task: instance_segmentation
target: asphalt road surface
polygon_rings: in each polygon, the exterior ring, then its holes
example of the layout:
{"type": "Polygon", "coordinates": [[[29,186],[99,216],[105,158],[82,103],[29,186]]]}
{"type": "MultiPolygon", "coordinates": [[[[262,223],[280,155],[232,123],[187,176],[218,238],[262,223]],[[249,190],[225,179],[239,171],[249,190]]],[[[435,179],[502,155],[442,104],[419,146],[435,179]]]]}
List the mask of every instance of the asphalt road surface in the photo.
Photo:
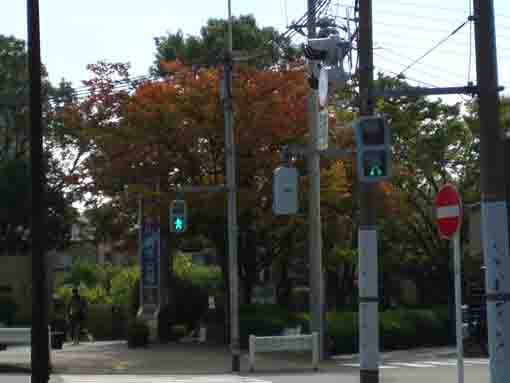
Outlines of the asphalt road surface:
{"type": "MultiPolygon", "coordinates": [[[[50,383],[311,383],[359,383],[359,368],[355,366],[346,366],[338,371],[325,373],[308,371],[294,372],[276,371],[237,375],[227,374],[201,375],[117,375],[53,375],[50,383]]],[[[457,371],[453,359],[438,360],[393,362],[381,365],[381,383],[404,383],[457,382],[457,371]]],[[[465,369],[465,383],[489,383],[487,360],[479,359],[467,359],[465,369]]],[[[30,383],[30,377],[26,375],[1,375],[0,380],[4,383],[30,383]]]]}

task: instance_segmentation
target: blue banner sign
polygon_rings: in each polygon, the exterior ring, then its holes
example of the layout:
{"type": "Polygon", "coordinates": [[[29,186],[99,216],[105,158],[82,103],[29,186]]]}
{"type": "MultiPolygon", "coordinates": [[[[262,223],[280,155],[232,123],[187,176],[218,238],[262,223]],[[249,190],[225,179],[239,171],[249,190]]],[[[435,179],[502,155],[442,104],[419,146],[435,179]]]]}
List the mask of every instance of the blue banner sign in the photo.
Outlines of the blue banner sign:
{"type": "Polygon", "coordinates": [[[144,220],[142,236],[143,247],[141,256],[142,276],[143,288],[159,288],[159,270],[160,248],[161,235],[160,230],[160,225],[158,221],[154,219],[147,218],[144,220]]]}

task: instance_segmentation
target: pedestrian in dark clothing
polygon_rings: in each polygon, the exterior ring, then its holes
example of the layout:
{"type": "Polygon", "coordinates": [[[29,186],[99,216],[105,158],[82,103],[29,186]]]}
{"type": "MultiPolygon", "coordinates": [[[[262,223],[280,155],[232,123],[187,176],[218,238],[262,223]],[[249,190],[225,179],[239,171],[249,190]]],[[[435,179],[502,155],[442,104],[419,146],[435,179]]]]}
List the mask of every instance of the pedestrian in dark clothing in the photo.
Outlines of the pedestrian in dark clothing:
{"type": "Polygon", "coordinates": [[[79,295],[77,288],[73,288],[73,294],[70,302],[68,308],[68,315],[71,328],[71,336],[74,344],[78,344],[83,323],[85,319],[86,313],[86,303],[84,299],[79,295]]]}

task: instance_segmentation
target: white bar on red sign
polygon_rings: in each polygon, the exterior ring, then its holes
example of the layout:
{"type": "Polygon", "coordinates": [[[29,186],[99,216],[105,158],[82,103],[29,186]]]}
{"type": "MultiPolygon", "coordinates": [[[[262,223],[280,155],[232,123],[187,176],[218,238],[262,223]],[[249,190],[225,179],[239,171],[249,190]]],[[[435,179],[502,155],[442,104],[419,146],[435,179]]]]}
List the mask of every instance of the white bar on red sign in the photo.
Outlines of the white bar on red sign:
{"type": "Polygon", "coordinates": [[[449,205],[451,206],[446,206],[438,207],[437,210],[437,217],[438,219],[449,218],[459,217],[460,215],[460,206],[458,205],[449,205]]]}

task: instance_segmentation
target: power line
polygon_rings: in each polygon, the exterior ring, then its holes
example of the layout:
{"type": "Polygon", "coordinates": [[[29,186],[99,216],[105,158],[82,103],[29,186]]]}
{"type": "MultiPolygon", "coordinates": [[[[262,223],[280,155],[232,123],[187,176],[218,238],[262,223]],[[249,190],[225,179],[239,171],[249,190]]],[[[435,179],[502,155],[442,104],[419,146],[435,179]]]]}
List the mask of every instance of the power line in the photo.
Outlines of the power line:
{"type": "MultiPolygon", "coordinates": [[[[434,69],[434,68],[438,71],[449,74],[453,76],[460,78],[464,77],[458,73],[454,73],[443,67],[441,67],[427,63],[427,64],[423,63],[419,63],[419,64],[427,66],[429,68],[434,69]]],[[[381,46],[378,47],[378,48],[386,51],[396,56],[403,58],[407,60],[414,60],[414,59],[408,56],[402,54],[393,49],[381,46]]],[[[376,53],[375,54],[379,57],[385,58],[380,55],[376,53]]],[[[405,64],[399,63],[398,64],[398,65],[405,66],[405,64]]]]}
{"type": "MultiPolygon", "coordinates": [[[[437,72],[434,73],[421,69],[412,68],[414,69],[410,69],[418,74],[423,74],[429,77],[436,79],[441,79],[446,80],[437,74],[437,72]]],[[[374,53],[374,56],[393,65],[398,65],[403,66],[404,64],[388,58],[377,53],[374,53]]],[[[464,81],[464,77],[456,73],[455,77],[459,79],[459,81],[464,81]]]]}
{"type": "MultiPolygon", "coordinates": [[[[446,7],[442,5],[428,3],[427,5],[424,5],[423,2],[408,1],[402,0],[392,0],[392,3],[397,3],[405,7],[411,7],[414,9],[418,8],[430,10],[437,14],[438,11],[446,13],[456,13],[457,15],[461,12],[466,12],[466,8],[446,7]]],[[[496,13],[496,17],[497,16],[505,18],[510,18],[510,16],[502,13],[496,13]]],[[[351,5],[343,3],[339,3],[340,6],[347,7],[352,7],[351,5]]],[[[386,1],[384,5],[387,5],[391,2],[386,1]]],[[[380,12],[377,8],[375,12],[380,12]]]]}
{"type": "Polygon", "coordinates": [[[409,77],[397,72],[384,68],[378,65],[375,67],[378,68],[384,73],[389,73],[401,78],[404,80],[407,80],[413,82],[430,87],[437,88],[438,88],[438,86],[427,82],[409,77]]]}
{"type": "MultiPolygon", "coordinates": [[[[314,6],[313,11],[307,11],[301,18],[298,22],[294,23],[295,26],[299,27],[304,25],[307,24],[309,16],[310,16],[311,12],[314,12],[317,19],[321,17],[326,9],[330,6],[331,0],[323,0],[315,3],[315,8],[314,6]]],[[[289,40],[293,38],[298,32],[297,32],[296,28],[288,28],[290,29],[286,32],[291,31],[288,37],[287,37],[289,40]]]]}
{"type": "Polygon", "coordinates": [[[430,49],[424,54],[406,67],[402,71],[403,74],[421,60],[427,56],[431,53],[437,48],[444,43],[450,38],[463,28],[469,21],[470,20],[466,20],[466,21],[449,34],[448,36],[443,39],[430,49]]]}

